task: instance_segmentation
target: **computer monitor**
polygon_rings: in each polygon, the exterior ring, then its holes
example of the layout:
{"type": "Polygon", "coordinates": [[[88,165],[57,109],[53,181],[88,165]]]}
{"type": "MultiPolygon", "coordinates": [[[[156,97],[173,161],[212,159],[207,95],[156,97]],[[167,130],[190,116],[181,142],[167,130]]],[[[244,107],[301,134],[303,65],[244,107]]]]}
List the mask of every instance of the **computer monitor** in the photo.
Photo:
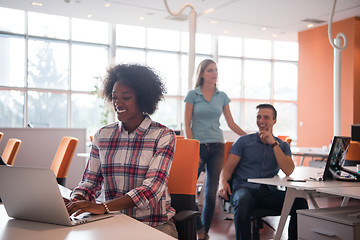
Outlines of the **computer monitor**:
{"type": "Polygon", "coordinates": [[[359,141],[360,143],[360,124],[355,124],[351,126],[351,137],[353,141],[359,141]]]}
{"type": "Polygon", "coordinates": [[[326,164],[323,176],[323,180],[332,180],[355,181],[360,181],[360,175],[357,173],[343,167],[346,157],[346,155],[351,139],[350,137],[334,136],[333,139],[331,148],[326,164]],[[342,175],[342,172],[347,172],[346,176],[342,175]]]}

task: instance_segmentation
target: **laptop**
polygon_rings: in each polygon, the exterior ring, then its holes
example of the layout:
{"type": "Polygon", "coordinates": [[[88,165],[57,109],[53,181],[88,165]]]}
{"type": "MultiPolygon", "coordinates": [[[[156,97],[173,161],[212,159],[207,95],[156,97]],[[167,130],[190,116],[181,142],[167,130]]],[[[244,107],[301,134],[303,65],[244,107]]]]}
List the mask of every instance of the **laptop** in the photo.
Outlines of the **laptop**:
{"type": "Polygon", "coordinates": [[[64,198],[70,198],[69,194],[70,190],[63,187],[60,190],[56,180],[56,176],[51,169],[32,168],[7,166],[0,166],[0,195],[8,215],[10,217],[18,219],[42,222],[67,226],[72,226],[111,217],[111,214],[95,215],[89,213],[85,213],[75,217],[69,217],[61,192],[65,194],[64,198]]]}
{"type": "Polygon", "coordinates": [[[356,181],[356,182],[360,181],[360,174],[359,174],[343,166],[346,158],[346,153],[347,153],[351,138],[342,136],[334,136],[333,139],[330,152],[328,156],[326,164],[323,175],[323,180],[328,180],[351,181],[356,181]]]}

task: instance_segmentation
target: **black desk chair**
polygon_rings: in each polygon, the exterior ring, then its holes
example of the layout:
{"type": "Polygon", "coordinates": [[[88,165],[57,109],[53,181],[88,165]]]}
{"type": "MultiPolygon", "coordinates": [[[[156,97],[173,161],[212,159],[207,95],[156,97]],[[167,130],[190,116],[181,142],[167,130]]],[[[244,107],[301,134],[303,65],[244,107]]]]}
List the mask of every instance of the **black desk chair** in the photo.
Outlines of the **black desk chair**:
{"type": "MultiPolygon", "coordinates": [[[[254,210],[251,214],[251,222],[252,240],[260,240],[260,229],[264,228],[263,227],[263,224],[265,224],[275,231],[275,229],[267,222],[263,219],[264,217],[271,216],[277,216],[281,215],[281,212],[279,212],[269,209],[261,209],[259,208],[254,210]]],[[[226,212],[230,213],[234,213],[234,208],[229,201],[222,199],[223,201],[223,210],[226,212]]],[[[233,144],[233,142],[226,142],[225,144],[224,157],[224,163],[225,163],[228,157],[231,148],[233,144]]],[[[228,183],[229,183],[230,187],[232,187],[232,181],[233,179],[231,178],[228,183]]],[[[231,219],[227,218],[225,218],[229,220],[231,219]]]]}
{"type": "MultiPolygon", "coordinates": [[[[273,211],[275,210],[258,208],[251,213],[251,219],[250,217],[251,222],[251,226],[252,240],[260,240],[260,229],[263,229],[264,225],[264,224],[271,228],[274,232],[276,230],[267,222],[263,219],[264,217],[273,216],[280,216],[282,212],[273,211]]],[[[223,210],[228,213],[234,213],[234,208],[229,201],[227,201],[223,199],[223,210]]],[[[226,220],[231,220],[228,218],[226,218],[226,220]]]]}

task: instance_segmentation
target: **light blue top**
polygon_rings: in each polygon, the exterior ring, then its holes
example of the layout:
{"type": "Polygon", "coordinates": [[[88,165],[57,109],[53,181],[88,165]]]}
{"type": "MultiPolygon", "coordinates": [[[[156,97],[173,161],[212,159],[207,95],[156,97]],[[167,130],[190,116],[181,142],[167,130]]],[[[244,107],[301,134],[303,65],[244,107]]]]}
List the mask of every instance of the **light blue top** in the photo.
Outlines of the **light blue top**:
{"type": "Polygon", "coordinates": [[[220,128],[220,124],[219,120],[222,113],[223,107],[227,105],[231,101],[228,96],[224,92],[220,91],[216,88],[214,93],[209,103],[205,98],[199,86],[193,90],[189,91],[184,101],[193,105],[193,109],[191,123],[191,127],[193,138],[199,140],[201,144],[206,143],[215,143],[224,142],[222,130],[220,128]]]}
{"type": "MultiPolygon", "coordinates": [[[[260,186],[260,184],[247,182],[247,179],[252,178],[272,178],[278,173],[279,169],[272,146],[268,144],[264,144],[260,139],[258,132],[253,134],[245,135],[238,138],[238,139],[233,145],[230,151],[231,154],[234,154],[240,157],[240,160],[234,171],[233,180],[233,189],[241,187],[248,187],[258,189],[260,186]]],[[[289,145],[278,138],[274,137],[275,140],[279,142],[279,146],[286,156],[291,156],[291,151],[289,145]]]]}

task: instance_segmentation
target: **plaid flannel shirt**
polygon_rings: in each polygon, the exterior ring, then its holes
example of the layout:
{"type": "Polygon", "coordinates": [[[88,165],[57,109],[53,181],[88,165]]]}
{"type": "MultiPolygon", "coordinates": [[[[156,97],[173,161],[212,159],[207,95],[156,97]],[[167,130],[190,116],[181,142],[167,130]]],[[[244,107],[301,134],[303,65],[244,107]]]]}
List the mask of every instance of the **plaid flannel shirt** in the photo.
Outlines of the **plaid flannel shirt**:
{"type": "Polygon", "coordinates": [[[167,221],[175,215],[175,211],[171,206],[171,198],[167,187],[167,183],[175,149],[175,135],[173,131],[162,125],[151,120],[149,116],[146,116],[142,123],[130,134],[125,130],[121,122],[111,124],[102,128],[95,134],[87,166],[84,173],[83,178],[78,187],[74,189],[73,194],[80,194],[88,200],[93,201],[101,194],[102,185],[104,186],[105,198],[107,200],[118,198],[126,194],[133,200],[136,206],[132,208],[124,210],[122,212],[138,220],[146,223],[154,227],[167,221]]]}

